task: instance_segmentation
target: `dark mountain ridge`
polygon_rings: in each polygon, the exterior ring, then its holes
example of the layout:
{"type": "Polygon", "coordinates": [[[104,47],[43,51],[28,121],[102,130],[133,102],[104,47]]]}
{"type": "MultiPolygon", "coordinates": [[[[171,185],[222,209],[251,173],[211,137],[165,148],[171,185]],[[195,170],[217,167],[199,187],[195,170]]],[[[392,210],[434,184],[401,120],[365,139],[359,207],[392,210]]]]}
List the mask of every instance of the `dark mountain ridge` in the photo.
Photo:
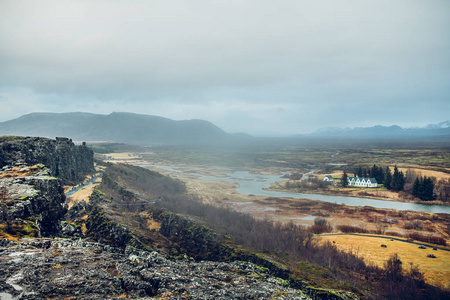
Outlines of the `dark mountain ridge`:
{"type": "Polygon", "coordinates": [[[76,141],[102,141],[143,145],[155,144],[166,145],[215,145],[237,147],[244,145],[246,146],[277,143],[289,144],[322,142],[325,140],[332,143],[336,141],[346,141],[350,142],[361,141],[440,142],[450,142],[450,120],[436,124],[430,124],[424,127],[404,128],[396,125],[388,126],[377,125],[370,127],[343,128],[335,127],[322,128],[310,134],[304,134],[287,137],[274,138],[264,137],[255,137],[245,134],[229,134],[208,121],[196,119],[178,121],[158,116],[120,112],[115,112],[107,115],[79,112],[71,112],[69,113],[31,113],[9,121],[0,122],[0,135],[38,136],[52,138],[63,136],[68,137],[76,141]]]}
{"type": "Polygon", "coordinates": [[[448,125],[450,122],[446,121],[438,124],[430,124],[425,127],[403,128],[397,125],[387,126],[378,125],[370,127],[341,128],[335,127],[322,128],[308,135],[296,136],[299,137],[330,138],[346,138],[351,139],[355,138],[362,139],[387,139],[394,140],[392,139],[427,140],[437,140],[450,141],[450,128],[448,125]]]}
{"type": "Polygon", "coordinates": [[[51,138],[63,136],[79,141],[110,141],[135,144],[149,144],[153,143],[164,144],[204,144],[222,142],[230,136],[215,125],[203,120],[187,120],[177,121],[162,117],[150,115],[116,112],[106,115],[78,112],[72,113],[31,113],[12,120],[0,123],[0,135],[42,136],[51,138]]]}

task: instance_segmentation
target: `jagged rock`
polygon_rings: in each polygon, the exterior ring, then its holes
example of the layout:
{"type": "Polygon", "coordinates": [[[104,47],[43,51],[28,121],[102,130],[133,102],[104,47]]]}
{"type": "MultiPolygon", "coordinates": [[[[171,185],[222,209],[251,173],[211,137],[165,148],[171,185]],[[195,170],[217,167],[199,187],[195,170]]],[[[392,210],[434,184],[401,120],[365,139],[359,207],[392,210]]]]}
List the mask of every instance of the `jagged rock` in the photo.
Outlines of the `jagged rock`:
{"type": "Polygon", "coordinates": [[[137,246],[143,246],[138,242],[129,229],[122,225],[112,221],[107,218],[99,207],[95,207],[91,213],[90,213],[86,222],[86,227],[88,231],[89,236],[97,241],[109,244],[118,247],[124,248],[128,245],[137,246]]]}
{"type": "Polygon", "coordinates": [[[128,247],[122,252],[117,248],[97,243],[92,243],[79,239],[74,240],[60,239],[53,240],[39,239],[24,239],[21,243],[0,241],[0,279],[3,283],[0,287],[6,293],[20,299],[43,299],[47,298],[64,299],[72,296],[78,299],[100,299],[125,297],[129,299],[152,299],[156,297],[171,299],[310,299],[302,291],[290,288],[285,281],[270,276],[265,269],[253,264],[236,261],[231,263],[203,261],[197,262],[188,259],[170,260],[158,253],[138,250],[128,247]]]}
{"type": "Polygon", "coordinates": [[[0,174],[0,188],[4,192],[0,203],[2,212],[1,218],[4,223],[10,223],[18,220],[26,220],[34,222],[34,225],[38,231],[40,236],[59,236],[60,226],[58,221],[62,219],[67,211],[65,204],[65,196],[60,180],[54,177],[48,176],[48,169],[42,166],[35,166],[27,169],[17,170],[13,168],[0,174]]]}
{"type": "Polygon", "coordinates": [[[82,235],[82,233],[81,226],[73,224],[71,224],[65,221],[60,221],[60,236],[63,237],[81,237],[82,235]]]}
{"type": "Polygon", "coordinates": [[[9,165],[17,165],[30,166],[38,164],[42,164],[49,168],[51,175],[61,179],[64,185],[78,183],[82,181],[86,175],[94,171],[93,156],[93,151],[88,148],[85,144],[77,146],[69,138],[56,138],[56,140],[34,137],[0,137],[0,168],[9,165]]]}

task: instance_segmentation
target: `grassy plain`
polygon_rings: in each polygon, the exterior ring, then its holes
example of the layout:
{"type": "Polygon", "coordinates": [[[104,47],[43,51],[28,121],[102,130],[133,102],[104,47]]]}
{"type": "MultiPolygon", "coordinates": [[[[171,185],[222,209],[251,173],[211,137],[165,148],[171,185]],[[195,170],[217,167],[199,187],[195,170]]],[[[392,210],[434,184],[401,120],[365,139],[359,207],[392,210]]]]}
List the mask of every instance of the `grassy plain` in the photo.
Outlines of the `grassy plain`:
{"type": "Polygon", "coordinates": [[[382,267],[385,262],[392,254],[397,253],[402,262],[403,270],[409,270],[410,262],[418,266],[421,272],[423,272],[426,282],[430,284],[440,286],[446,288],[450,288],[450,252],[441,250],[433,250],[429,246],[425,249],[419,249],[417,245],[399,241],[381,238],[368,237],[352,235],[321,235],[323,241],[335,242],[339,248],[356,253],[367,261],[382,267]],[[437,258],[430,258],[426,256],[433,253],[437,258]],[[385,244],[387,248],[382,248],[380,244],[385,244]]]}
{"type": "Polygon", "coordinates": [[[178,164],[219,166],[249,168],[261,168],[272,167],[302,169],[311,169],[319,167],[325,167],[327,172],[336,169],[342,169],[343,167],[329,164],[344,164],[353,171],[353,167],[370,167],[374,164],[402,164],[413,165],[422,168],[450,173],[450,149],[439,145],[418,145],[412,144],[408,145],[402,144],[393,145],[377,144],[358,145],[348,144],[330,146],[324,145],[318,146],[277,144],[276,141],[272,143],[235,147],[152,147],[152,153],[147,157],[144,153],[144,158],[148,158],[156,162],[168,162],[178,164]]]}

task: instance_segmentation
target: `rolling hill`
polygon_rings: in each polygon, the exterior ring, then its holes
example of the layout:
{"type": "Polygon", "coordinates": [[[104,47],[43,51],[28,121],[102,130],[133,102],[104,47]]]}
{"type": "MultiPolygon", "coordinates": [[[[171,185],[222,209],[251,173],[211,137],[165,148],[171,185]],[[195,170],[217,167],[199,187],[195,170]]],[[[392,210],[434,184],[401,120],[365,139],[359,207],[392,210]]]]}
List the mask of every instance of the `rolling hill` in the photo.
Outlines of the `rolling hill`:
{"type": "Polygon", "coordinates": [[[157,116],[117,112],[105,115],[77,112],[71,113],[31,113],[18,118],[0,123],[0,135],[38,136],[51,138],[58,137],[68,137],[77,141],[108,141],[135,144],[208,144],[226,141],[229,135],[221,129],[209,122],[202,120],[187,120],[177,121],[157,116]]]}

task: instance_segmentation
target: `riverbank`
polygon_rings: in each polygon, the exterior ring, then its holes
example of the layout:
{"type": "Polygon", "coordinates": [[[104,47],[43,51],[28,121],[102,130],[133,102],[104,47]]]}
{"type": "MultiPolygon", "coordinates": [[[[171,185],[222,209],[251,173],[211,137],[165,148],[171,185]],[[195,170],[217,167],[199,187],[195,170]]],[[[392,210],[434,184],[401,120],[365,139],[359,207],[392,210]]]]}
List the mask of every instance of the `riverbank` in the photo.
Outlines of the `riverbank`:
{"type": "Polygon", "coordinates": [[[325,189],[289,189],[283,186],[283,182],[273,182],[270,187],[265,189],[269,191],[276,191],[293,193],[304,194],[312,194],[332,196],[341,196],[361,198],[397,202],[416,204],[450,206],[450,203],[436,200],[432,201],[416,201],[405,199],[400,197],[398,193],[386,190],[379,189],[357,188],[347,188],[344,190],[341,188],[337,188],[333,187],[333,190],[325,189]]]}
{"type": "Polygon", "coordinates": [[[289,168],[272,167],[264,168],[234,169],[214,166],[192,165],[171,163],[157,159],[153,161],[145,155],[136,155],[132,153],[117,153],[113,154],[104,155],[108,162],[115,163],[127,163],[138,166],[148,168],[166,175],[175,177],[185,182],[191,178],[201,180],[197,187],[193,188],[193,193],[203,190],[202,183],[209,182],[207,201],[213,201],[213,198],[220,198],[219,191],[213,187],[218,186],[220,182],[229,182],[226,184],[229,191],[221,187],[220,192],[225,193],[224,198],[234,199],[239,202],[242,195],[249,195],[267,197],[278,197],[316,200],[343,204],[351,206],[370,206],[379,208],[390,209],[420,211],[435,213],[445,213],[450,214],[450,206],[442,205],[434,205],[429,203],[421,204],[410,202],[390,201],[384,198],[374,196],[370,197],[357,195],[341,195],[334,193],[305,193],[291,192],[284,190],[272,190],[268,189],[272,183],[279,182],[283,180],[282,176],[288,173],[292,173],[296,170],[289,168]]]}

